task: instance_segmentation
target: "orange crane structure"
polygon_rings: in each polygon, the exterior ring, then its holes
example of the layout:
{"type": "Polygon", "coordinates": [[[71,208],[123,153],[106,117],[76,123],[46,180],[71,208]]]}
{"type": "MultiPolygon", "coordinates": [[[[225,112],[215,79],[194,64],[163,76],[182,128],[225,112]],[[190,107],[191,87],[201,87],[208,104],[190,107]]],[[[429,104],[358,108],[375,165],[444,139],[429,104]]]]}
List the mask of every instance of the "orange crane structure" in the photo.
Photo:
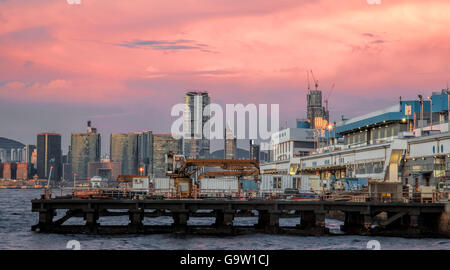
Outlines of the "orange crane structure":
{"type": "MultiPolygon", "coordinates": [[[[259,171],[260,164],[256,159],[252,160],[248,159],[187,159],[182,155],[174,155],[170,152],[167,156],[167,170],[166,175],[173,179],[174,179],[174,184],[178,195],[184,198],[196,198],[197,183],[203,178],[228,177],[235,177],[239,180],[244,177],[253,177],[255,181],[259,181],[260,169],[259,171]],[[209,171],[205,168],[213,168],[216,170],[209,171]]],[[[240,189],[240,184],[238,186],[240,189]]]]}

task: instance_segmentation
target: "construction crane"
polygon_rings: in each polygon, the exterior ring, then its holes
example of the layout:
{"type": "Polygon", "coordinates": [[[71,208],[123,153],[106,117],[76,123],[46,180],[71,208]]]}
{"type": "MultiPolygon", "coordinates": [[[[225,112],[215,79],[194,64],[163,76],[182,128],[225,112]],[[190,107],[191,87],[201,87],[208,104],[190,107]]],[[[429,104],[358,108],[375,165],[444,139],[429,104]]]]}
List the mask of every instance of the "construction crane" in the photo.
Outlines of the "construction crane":
{"type": "Polygon", "coordinates": [[[328,111],[328,101],[334,89],[335,85],[335,83],[333,83],[330,89],[330,91],[327,96],[324,100],[326,107],[326,111],[328,111]]]}
{"type": "Polygon", "coordinates": [[[319,84],[318,83],[318,79],[317,81],[314,75],[312,70],[310,70],[313,80],[315,84],[315,89],[317,92],[319,84]]]}
{"type": "Polygon", "coordinates": [[[308,88],[308,94],[310,91],[310,82],[309,75],[309,71],[307,71],[307,81],[308,85],[307,90],[308,88]]]}
{"type": "Polygon", "coordinates": [[[178,195],[184,198],[196,197],[193,191],[197,189],[197,184],[195,180],[199,181],[203,178],[232,176],[238,178],[253,176],[255,181],[259,180],[259,163],[256,159],[252,160],[248,159],[186,159],[184,155],[175,155],[172,153],[168,153],[167,158],[167,170],[166,175],[173,179],[178,195]],[[222,169],[223,170],[211,171],[205,171],[206,167],[215,168],[213,167],[222,169]],[[196,178],[190,178],[196,175],[196,178]]]}

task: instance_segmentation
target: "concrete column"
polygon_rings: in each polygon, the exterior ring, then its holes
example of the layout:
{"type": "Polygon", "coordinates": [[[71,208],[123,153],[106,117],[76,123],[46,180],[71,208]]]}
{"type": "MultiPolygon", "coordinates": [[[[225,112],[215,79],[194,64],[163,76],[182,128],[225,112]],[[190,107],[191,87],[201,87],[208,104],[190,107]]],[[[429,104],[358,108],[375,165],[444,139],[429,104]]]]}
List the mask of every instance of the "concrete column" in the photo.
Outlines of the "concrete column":
{"type": "Polygon", "coordinates": [[[266,229],[267,232],[272,233],[277,233],[279,230],[279,220],[281,213],[281,211],[273,210],[275,211],[269,211],[268,216],[269,214],[268,223],[266,229]]]}
{"type": "Polygon", "coordinates": [[[234,210],[216,210],[216,218],[215,225],[216,227],[231,226],[233,225],[233,221],[235,212],[234,210]]]}
{"type": "Polygon", "coordinates": [[[363,228],[366,232],[370,230],[371,229],[372,221],[373,223],[371,215],[367,214],[364,214],[363,217],[363,228]]]}
{"type": "Polygon", "coordinates": [[[97,232],[98,223],[97,222],[99,215],[98,216],[98,211],[94,209],[87,209],[85,210],[84,211],[84,219],[86,222],[85,226],[85,230],[86,232],[95,233],[97,232]]]}
{"type": "Polygon", "coordinates": [[[350,233],[361,233],[362,229],[363,231],[366,223],[365,217],[366,216],[358,212],[345,212],[345,219],[344,224],[345,225],[341,226],[341,230],[350,233]]]}
{"type": "Polygon", "coordinates": [[[300,227],[300,229],[306,229],[314,227],[316,224],[314,211],[303,211],[301,212],[301,216],[300,225],[297,227],[300,227]]]}
{"type": "Polygon", "coordinates": [[[176,232],[185,232],[187,229],[187,222],[189,218],[189,211],[187,210],[174,210],[170,212],[172,212],[172,216],[174,221],[172,225],[174,228],[176,232]]]}
{"type": "Polygon", "coordinates": [[[439,233],[443,235],[444,236],[450,237],[450,203],[446,203],[444,211],[441,215],[439,219],[439,233]]]}
{"type": "Polygon", "coordinates": [[[139,209],[134,209],[129,211],[129,220],[130,222],[128,226],[130,232],[136,232],[140,231],[143,227],[143,221],[142,223],[144,216],[144,211],[139,209]]]}
{"type": "Polygon", "coordinates": [[[417,215],[409,215],[409,219],[410,227],[414,228],[418,228],[419,226],[419,216],[417,215]]]}
{"type": "Polygon", "coordinates": [[[53,221],[53,218],[55,214],[55,211],[52,209],[44,209],[39,211],[39,225],[45,225],[43,226],[51,225],[53,221]]]}
{"type": "Polygon", "coordinates": [[[322,211],[320,212],[315,212],[315,221],[314,226],[317,227],[325,228],[325,220],[326,212],[322,212],[322,211]]]}
{"type": "Polygon", "coordinates": [[[257,223],[256,227],[261,229],[266,227],[268,225],[269,221],[269,215],[267,210],[258,210],[258,225],[257,223]]]}

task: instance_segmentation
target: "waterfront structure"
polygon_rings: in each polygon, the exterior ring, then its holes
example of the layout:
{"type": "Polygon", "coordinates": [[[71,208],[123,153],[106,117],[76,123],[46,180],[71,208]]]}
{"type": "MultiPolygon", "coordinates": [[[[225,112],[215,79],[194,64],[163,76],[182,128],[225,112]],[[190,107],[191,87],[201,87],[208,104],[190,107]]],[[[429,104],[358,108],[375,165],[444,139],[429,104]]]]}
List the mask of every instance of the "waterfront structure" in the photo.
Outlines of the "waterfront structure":
{"type": "Polygon", "coordinates": [[[148,131],[143,131],[139,133],[138,138],[138,156],[139,170],[139,174],[142,175],[148,176],[152,173],[153,151],[153,134],[151,130],[146,130],[148,131]]]}
{"type": "Polygon", "coordinates": [[[110,141],[110,158],[111,162],[120,162],[121,166],[121,173],[127,175],[137,175],[139,166],[139,151],[138,153],[139,145],[139,132],[133,133],[115,133],[111,134],[110,141]]]}
{"type": "Polygon", "coordinates": [[[260,146],[256,144],[256,141],[254,140],[250,140],[249,145],[249,158],[252,159],[256,159],[256,160],[260,161],[260,146]]]}
{"type": "Polygon", "coordinates": [[[55,181],[59,181],[61,179],[62,169],[62,164],[61,139],[61,135],[56,133],[41,133],[37,135],[37,163],[38,177],[42,179],[43,178],[48,178],[50,171],[51,167],[53,167],[51,176],[51,180],[55,181]]]}
{"type": "Polygon", "coordinates": [[[0,161],[3,162],[20,162],[24,160],[22,160],[23,154],[23,149],[25,145],[17,141],[10,139],[2,137],[0,137],[0,161]]]}
{"type": "Polygon", "coordinates": [[[449,184],[450,166],[450,137],[448,116],[449,112],[448,106],[449,98],[446,89],[441,92],[435,92],[425,101],[422,96],[417,100],[400,101],[396,104],[381,110],[344,120],[335,125],[328,135],[333,138],[329,145],[323,145],[314,151],[312,155],[301,157],[293,157],[286,160],[264,164],[260,170],[264,173],[273,173],[306,176],[317,175],[322,180],[334,180],[354,178],[378,180],[398,183],[402,183],[405,192],[409,192],[425,190],[433,191],[449,184]]]}
{"type": "Polygon", "coordinates": [[[227,126],[224,131],[224,158],[227,159],[235,159],[237,156],[237,139],[235,135],[234,137],[233,131],[227,126]]]}
{"type": "Polygon", "coordinates": [[[204,138],[204,130],[205,124],[210,118],[210,111],[207,107],[210,103],[210,98],[207,92],[197,92],[194,91],[185,93],[185,114],[184,129],[185,133],[183,139],[183,152],[186,157],[191,158],[208,158],[210,154],[210,141],[208,138],[204,138]]]}
{"type": "Polygon", "coordinates": [[[71,141],[70,156],[72,172],[77,174],[77,179],[84,180],[88,179],[88,162],[97,162],[100,160],[101,148],[101,137],[99,133],[98,135],[96,128],[91,127],[91,121],[88,121],[86,133],[72,133],[71,137],[71,141]]]}
{"type": "Polygon", "coordinates": [[[117,180],[118,176],[122,174],[121,171],[121,166],[120,162],[113,162],[107,161],[109,162],[100,161],[102,162],[89,162],[88,165],[88,178],[89,180],[96,176],[100,176],[104,179],[106,179],[111,183],[117,180]]]}
{"type": "Polygon", "coordinates": [[[166,177],[166,160],[168,152],[172,152],[174,155],[182,153],[182,140],[178,139],[174,139],[171,134],[153,134],[153,156],[152,173],[152,177],[157,178],[166,177]]]}
{"type": "Polygon", "coordinates": [[[311,129],[299,128],[287,128],[274,133],[271,138],[271,143],[273,150],[273,160],[275,161],[286,160],[294,157],[305,156],[310,154],[315,148],[315,130],[311,129]]]}

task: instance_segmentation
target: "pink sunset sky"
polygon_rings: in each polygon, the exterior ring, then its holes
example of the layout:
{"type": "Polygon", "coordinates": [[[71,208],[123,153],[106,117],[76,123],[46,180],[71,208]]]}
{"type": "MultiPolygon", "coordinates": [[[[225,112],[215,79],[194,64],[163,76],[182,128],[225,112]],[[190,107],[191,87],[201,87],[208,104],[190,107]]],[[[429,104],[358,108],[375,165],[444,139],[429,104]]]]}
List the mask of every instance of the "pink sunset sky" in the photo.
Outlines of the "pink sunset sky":
{"type": "Polygon", "coordinates": [[[135,0],[81,0],[81,5],[69,5],[66,0],[0,0],[0,136],[18,140],[24,143],[36,143],[36,133],[43,131],[54,131],[63,134],[63,151],[67,152],[71,132],[83,131],[86,119],[92,120],[103,136],[103,143],[109,143],[109,133],[152,129],[156,132],[168,133],[173,119],[170,115],[172,105],[183,102],[183,93],[189,90],[209,91],[213,103],[280,104],[280,120],[294,127],[296,118],[304,118],[306,114],[306,71],[312,69],[326,97],[333,82],[336,86],[329,99],[331,120],[339,120],[342,115],[349,117],[379,109],[395,104],[400,96],[404,99],[415,99],[419,93],[426,94],[446,88],[450,77],[450,1],[396,0],[382,0],[381,5],[369,5],[366,0],[244,0],[240,1],[220,0],[175,0],[171,1],[135,0]]]}

